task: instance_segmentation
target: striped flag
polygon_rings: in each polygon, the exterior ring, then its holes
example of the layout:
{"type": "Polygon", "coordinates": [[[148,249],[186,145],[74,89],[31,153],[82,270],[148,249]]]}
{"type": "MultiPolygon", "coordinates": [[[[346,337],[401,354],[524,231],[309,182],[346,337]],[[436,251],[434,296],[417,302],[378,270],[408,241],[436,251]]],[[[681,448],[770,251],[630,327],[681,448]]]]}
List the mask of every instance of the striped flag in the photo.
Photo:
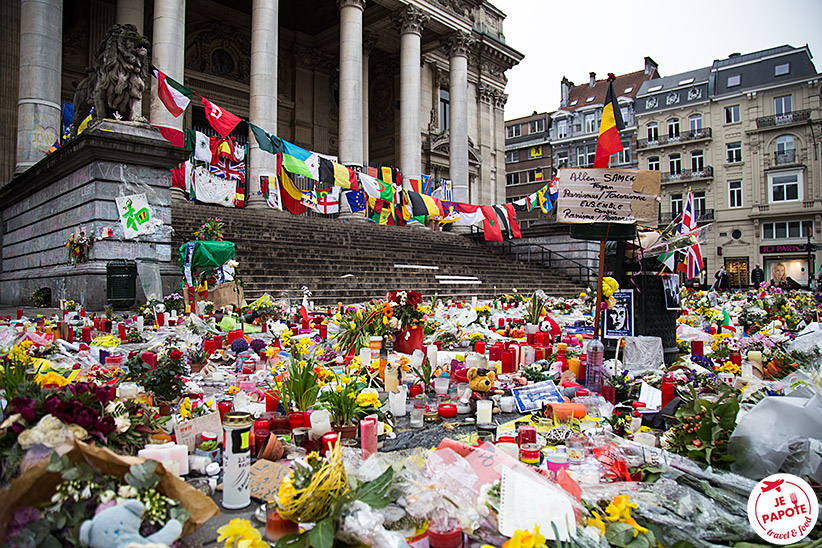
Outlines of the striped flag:
{"type": "Polygon", "coordinates": [[[159,70],[155,67],[152,67],[153,74],[158,81],[158,97],[167,109],[173,116],[178,117],[183,113],[189,104],[190,100],[194,93],[159,70]]]}
{"type": "Polygon", "coordinates": [[[434,180],[432,176],[423,174],[421,175],[420,190],[421,194],[431,195],[433,191],[433,186],[434,180]]]}
{"type": "MultiPolygon", "coordinates": [[[[698,241],[694,244],[686,249],[686,257],[684,265],[679,265],[679,270],[685,273],[688,280],[696,276],[704,267],[700,243],[698,241]]],[[[678,230],[678,233],[682,235],[697,236],[698,232],[693,195],[692,191],[689,191],[678,230]]]]}
{"type": "Polygon", "coordinates": [[[623,146],[619,133],[624,128],[624,124],[621,115],[620,109],[615,105],[616,101],[613,85],[614,75],[609,73],[609,83],[603,110],[599,134],[595,155],[594,168],[607,168],[609,163],[610,156],[623,150],[623,146]]]}

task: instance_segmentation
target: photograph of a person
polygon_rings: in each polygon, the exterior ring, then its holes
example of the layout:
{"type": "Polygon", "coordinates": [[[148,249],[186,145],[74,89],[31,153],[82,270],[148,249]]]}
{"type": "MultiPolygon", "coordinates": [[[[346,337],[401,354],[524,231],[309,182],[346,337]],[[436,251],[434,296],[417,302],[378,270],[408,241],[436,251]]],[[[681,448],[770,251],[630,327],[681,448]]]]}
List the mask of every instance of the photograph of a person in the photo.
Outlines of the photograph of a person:
{"type": "Polygon", "coordinates": [[[681,306],[679,284],[679,276],[676,274],[662,274],[662,283],[665,296],[666,310],[679,310],[681,306]]]}
{"type": "Polygon", "coordinates": [[[633,290],[618,290],[612,295],[616,302],[612,308],[606,310],[605,319],[604,338],[611,338],[630,337],[634,335],[633,331],[634,321],[633,290]]]}

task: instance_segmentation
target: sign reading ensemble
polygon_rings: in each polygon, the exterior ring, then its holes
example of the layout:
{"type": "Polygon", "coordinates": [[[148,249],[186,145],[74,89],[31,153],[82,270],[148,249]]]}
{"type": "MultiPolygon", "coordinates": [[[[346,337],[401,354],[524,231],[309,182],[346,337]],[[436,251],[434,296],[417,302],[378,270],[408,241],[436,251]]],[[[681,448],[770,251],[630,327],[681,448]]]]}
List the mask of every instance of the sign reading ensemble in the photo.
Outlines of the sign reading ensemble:
{"type": "Polygon", "coordinates": [[[657,225],[660,182],[660,175],[658,171],[614,169],[568,169],[564,168],[559,170],[559,193],[557,203],[557,220],[562,223],[585,224],[600,222],[608,222],[622,224],[638,223],[653,226],[657,225]]]}

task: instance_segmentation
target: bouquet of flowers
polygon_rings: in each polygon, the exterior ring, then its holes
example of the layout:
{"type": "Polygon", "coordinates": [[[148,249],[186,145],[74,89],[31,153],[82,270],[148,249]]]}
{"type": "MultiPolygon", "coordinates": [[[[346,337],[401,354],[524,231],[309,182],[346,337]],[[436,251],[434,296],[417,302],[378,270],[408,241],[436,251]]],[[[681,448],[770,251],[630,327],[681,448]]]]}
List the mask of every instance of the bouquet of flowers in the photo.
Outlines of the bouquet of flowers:
{"type": "Polygon", "coordinates": [[[407,327],[413,327],[423,323],[425,317],[424,313],[419,309],[422,304],[422,295],[416,291],[412,290],[407,292],[403,291],[396,291],[388,293],[386,297],[387,304],[391,308],[391,312],[386,311],[389,318],[388,326],[391,331],[398,331],[407,327]],[[391,320],[396,319],[396,322],[391,320]]]}
{"type": "Polygon", "coordinates": [[[206,239],[219,241],[223,241],[223,232],[225,225],[221,219],[216,217],[209,217],[206,221],[202,223],[199,229],[193,233],[194,237],[204,240],[206,239]]]}
{"type": "Polygon", "coordinates": [[[96,240],[93,236],[87,236],[84,230],[80,230],[78,235],[73,234],[69,236],[65,244],[68,254],[68,261],[72,264],[84,263],[89,261],[89,253],[96,240]]]}

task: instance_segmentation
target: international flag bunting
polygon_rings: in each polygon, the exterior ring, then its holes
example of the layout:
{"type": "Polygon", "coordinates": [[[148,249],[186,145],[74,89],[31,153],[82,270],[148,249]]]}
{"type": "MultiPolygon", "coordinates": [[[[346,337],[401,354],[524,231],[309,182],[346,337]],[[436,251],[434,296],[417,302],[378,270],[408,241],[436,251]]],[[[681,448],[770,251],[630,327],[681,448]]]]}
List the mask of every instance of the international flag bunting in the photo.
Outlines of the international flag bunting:
{"type": "Polygon", "coordinates": [[[193,159],[203,162],[212,163],[213,157],[210,147],[210,141],[209,137],[198,131],[188,129],[185,133],[185,148],[193,151],[193,159]]]}
{"type": "Polygon", "coordinates": [[[283,154],[283,165],[287,171],[317,180],[319,179],[319,156],[287,141],[282,140],[284,149],[283,154]]]}
{"type": "Polygon", "coordinates": [[[537,191],[536,201],[534,205],[538,205],[541,211],[546,214],[552,210],[553,206],[553,202],[549,193],[549,188],[550,187],[546,186],[537,191]]]}
{"type": "Polygon", "coordinates": [[[367,195],[372,198],[386,200],[393,203],[395,200],[393,185],[371,176],[365,173],[359,173],[358,176],[360,185],[367,195]]]}
{"type": "Polygon", "coordinates": [[[74,117],[74,108],[72,103],[62,102],[62,131],[60,140],[63,144],[69,139],[71,127],[74,117]]]}
{"type": "MultiPolygon", "coordinates": [[[[696,276],[704,267],[700,243],[697,241],[695,244],[687,248],[685,263],[679,265],[678,269],[686,274],[686,279],[690,280],[696,276]]],[[[696,236],[698,232],[698,227],[696,219],[693,193],[689,190],[682,216],[678,230],[678,234],[696,236]]]]}
{"type": "Polygon", "coordinates": [[[720,332],[722,329],[726,329],[735,333],[738,331],[734,326],[727,309],[723,309],[723,318],[722,323],[720,327],[720,332]]]}
{"type": "Polygon", "coordinates": [[[394,184],[394,171],[392,167],[382,166],[380,172],[380,176],[379,178],[383,181],[387,183],[394,184]]]}
{"type": "Polygon", "coordinates": [[[503,206],[499,205],[494,205],[493,208],[496,214],[499,224],[501,233],[503,234],[503,238],[508,237],[509,239],[512,238],[512,234],[509,222],[508,221],[507,212],[503,206]]]}
{"type": "Polygon", "coordinates": [[[495,241],[502,242],[503,238],[495,210],[492,206],[479,206],[485,218],[483,223],[485,241],[495,241]]]}
{"type": "Polygon", "coordinates": [[[480,207],[480,206],[468,204],[458,204],[458,207],[448,212],[445,219],[453,218],[453,213],[458,212],[459,214],[458,218],[453,221],[453,224],[460,226],[472,226],[484,223],[486,218],[484,212],[480,207]]]}
{"type": "Polygon", "coordinates": [[[610,156],[623,150],[623,145],[619,133],[625,127],[622,119],[620,110],[616,102],[616,97],[613,86],[613,82],[616,77],[610,72],[608,76],[609,81],[602,116],[598,140],[595,155],[594,168],[607,168],[609,163],[610,156]]]}
{"type": "Polygon", "coordinates": [[[245,189],[243,183],[238,181],[237,183],[235,195],[234,206],[240,208],[244,208],[245,202],[245,189]]]}
{"type": "Polygon", "coordinates": [[[392,203],[388,201],[374,198],[369,198],[369,203],[373,211],[372,218],[375,223],[382,225],[395,225],[395,216],[394,207],[392,203]]]}
{"type": "Polygon", "coordinates": [[[507,203],[503,205],[507,211],[511,232],[513,238],[520,238],[522,237],[520,228],[517,217],[516,211],[514,205],[510,203],[507,203]]]}
{"type": "Polygon", "coordinates": [[[420,181],[420,188],[419,193],[427,195],[431,195],[433,191],[433,186],[434,180],[431,175],[426,175],[422,174],[420,181]]]}
{"type": "Polygon", "coordinates": [[[175,117],[179,117],[189,105],[191,98],[196,94],[154,67],[152,67],[153,74],[158,81],[158,97],[170,113],[175,117]]]}
{"type": "Polygon", "coordinates": [[[548,193],[550,197],[552,203],[556,203],[558,196],[559,191],[558,186],[559,178],[557,174],[548,184],[548,193]]]}
{"type": "Polygon", "coordinates": [[[302,191],[296,187],[282,162],[281,157],[278,157],[278,164],[280,191],[280,197],[282,205],[290,212],[295,215],[303,214],[306,210],[306,206],[302,203],[303,195],[302,191]]]}
{"type": "Polygon", "coordinates": [[[357,190],[358,186],[356,174],[353,170],[345,166],[322,157],[319,157],[319,181],[328,185],[335,185],[341,188],[357,190]]]}
{"type": "Polygon", "coordinates": [[[217,163],[211,164],[209,168],[211,172],[225,179],[231,179],[243,182],[245,181],[245,164],[241,162],[233,162],[225,158],[221,158],[217,163]]]}
{"type": "Polygon", "coordinates": [[[263,129],[249,122],[248,124],[258,144],[261,149],[272,154],[280,154],[284,152],[284,142],[279,138],[268,133],[263,129]]]}
{"type": "Polygon", "coordinates": [[[223,137],[227,137],[242,120],[241,118],[217,105],[205,98],[201,97],[205,110],[206,117],[210,125],[223,137]]]}
{"type": "Polygon", "coordinates": [[[365,198],[365,193],[361,190],[354,191],[353,190],[344,193],[345,201],[341,203],[347,204],[348,210],[352,213],[356,213],[366,209],[365,198]]]}
{"type": "Polygon", "coordinates": [[[324,214],[334,214],[339,212],[340,206],[340,196],[341,188],[338,186],[334,185],[329,188],[318,188],[316,192],[317,196],[317,211],[324,214]]]}

